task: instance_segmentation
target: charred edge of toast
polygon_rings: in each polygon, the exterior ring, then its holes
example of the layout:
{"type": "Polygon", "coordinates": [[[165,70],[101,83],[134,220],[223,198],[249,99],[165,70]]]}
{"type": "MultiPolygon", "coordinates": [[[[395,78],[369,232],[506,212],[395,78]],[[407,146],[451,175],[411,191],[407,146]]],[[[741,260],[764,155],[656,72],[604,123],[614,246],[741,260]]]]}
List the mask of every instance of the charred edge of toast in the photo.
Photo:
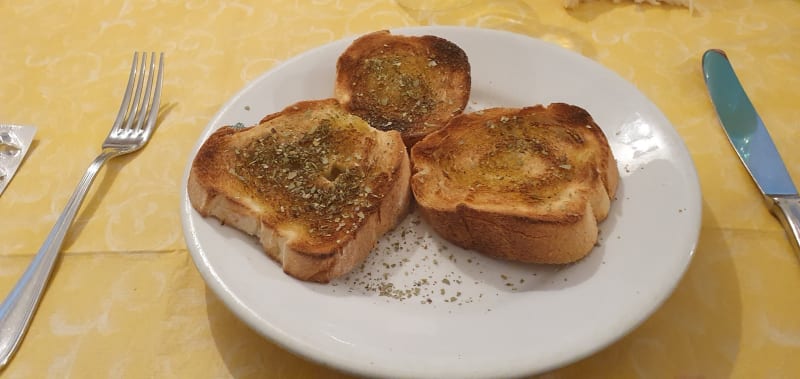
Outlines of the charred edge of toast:
{"type": "Polygon", "coordinates": [[[401,132],[407,146],[411,146],[432,131],[440,128],[451,118],[464,110],[470,95],[471,85],[470,65],[466,53],[456,44],[443,38],[431,35],[419,36],[392,35],[389,31],[384,30],[360,36],[342,53],[337,62],[337,75],[335,89],[336,96],[349,111],[367,120],[373,127],[383,130],[397,130],[401,132]]]}
{"type": "MultiPolygon", "coordinates": [[[[533,263],[568,263],[578,260],[590,252],[597,239],[598,223],[607,217],[610,203],[614,196],[619,181],[616,163],[605,135],[587,111],[579,107],[561,103],[553,103],[546,107],[540,105],[522,108],[494,108],[457,116],[444,128],[428,136],[411,149],[412,169],[412,189],[423,216],[440,235],[460,246],[500,258],[533,263]],[[447,176],[447,169],[437,166],[446,164],[433,156],[437,154],[447,155],[449,149],[458,149],[458,143],[465,139],[463,133],[478,133],[497,124],[501,128],[501,118],[510,120],[514,115],[540,117],[543,127],[549,125],[564,128],[567,132],[566,142],[579,146],[588,142],[584,139],[593,139],[592,145],[595,150],[583,175],[576,179],[583,195],[572,204],[569,211],[551,214],[531,214],[527,211],[516,212],[510,207],[494,207],[472,202],[469,198],[447,198],[447,194],[466,189],[449,187],[454,181],[443,182],[442,178],[447,176]]],[[[509,202],[520,204],[519,209],[525,209],[525,201],[496,190],[487,190],[498,205],[509,202]]],[[[470,145],[468,154],[478,154],[479,147],[470,145]]],[[[481,135],[489,143],[490,139],[481,135]]]]}

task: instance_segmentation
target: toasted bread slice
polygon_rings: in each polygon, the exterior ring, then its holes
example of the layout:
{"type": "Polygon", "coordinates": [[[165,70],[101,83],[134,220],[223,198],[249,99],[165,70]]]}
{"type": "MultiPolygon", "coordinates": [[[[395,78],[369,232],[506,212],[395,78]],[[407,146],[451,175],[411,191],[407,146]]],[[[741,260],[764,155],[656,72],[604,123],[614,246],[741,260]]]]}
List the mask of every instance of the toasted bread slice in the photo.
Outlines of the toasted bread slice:
{"type": "Polygon", "coordinates": [[[340,55],[336,67],[335,96],[347,110],[363,118],[376,128],[382,130],[397,130],[401,132],[405,143],[409,147],[431,132],[440,128],[454,116],[461,113],[465,108],[470,95],[471,85],[470,65],[466,53],[454,43],[436,36],[410,36],[394,35],[384,30],[360,36],[340,55]]]}
{"type": "Polygon", "coordinates": [[[411,149],[412,171],[411,186],[422,215],[438,233],[455,244],[499,258],[523,262],[557,264],[573,262],[587,255],[598,239],[598,222],[606,218],[618,183],[617,166],[605,136],[587,112],[579,107],[555,102],[547,107],[541,105],[522,108],[495,108],[457,116],[444,128],[426,137],[411,149]]]}
{"type": "Polygon", "coordinates": [[[267,254],[280,263],[287,274],[305,281],[327,282],[348,272],[364,260],[380,236],[394,227],[407,214],[410,198],[409,181],[410,171],[408,155],[399,133],[395,131],[384,132],[372,128],[363,120],[346,112],[335,99],[301,102],[265,117],[260,124],[248,128],[222,127],[211,135],[200,148],[191,167],[188,182],[188,193],[191,204],[201,215],[215,217],[225,224],[257,237],[267,254]]]}

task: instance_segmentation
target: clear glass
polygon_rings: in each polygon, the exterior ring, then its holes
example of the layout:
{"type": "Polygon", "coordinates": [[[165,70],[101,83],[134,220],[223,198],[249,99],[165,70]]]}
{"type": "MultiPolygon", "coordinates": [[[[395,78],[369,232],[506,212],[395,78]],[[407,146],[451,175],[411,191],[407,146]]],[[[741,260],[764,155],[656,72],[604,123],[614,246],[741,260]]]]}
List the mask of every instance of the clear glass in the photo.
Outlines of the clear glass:
{"type": "Polygon", "coordinates": [[[568,30],[555,26],[543,24],[537,15],[535,10],[530,1],[522,0],[396,0],[397,4],[412,18],[421,25],[460,25],[503,30],[523,34],[557,44],[565,48],[587,55],[591,55],[591,44],[568,30]]]}

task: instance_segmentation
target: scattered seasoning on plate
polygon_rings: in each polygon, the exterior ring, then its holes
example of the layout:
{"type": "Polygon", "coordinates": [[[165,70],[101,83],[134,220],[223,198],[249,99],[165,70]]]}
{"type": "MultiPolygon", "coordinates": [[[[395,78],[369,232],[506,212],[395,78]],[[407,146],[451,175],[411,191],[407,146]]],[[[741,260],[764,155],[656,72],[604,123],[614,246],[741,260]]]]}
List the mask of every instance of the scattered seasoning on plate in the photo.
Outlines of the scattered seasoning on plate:
{"type": "Polygon", "coordinates": [[[422,221],[417,213],[412,215],[378,241],[372,252],[360,266],[345,276],[332,283],[340,288],[344,285],[346,293],[375,296],[375,301],[386,302],[414,302],[424,306],[439,307],[462,307],[472,304],[489,301],[491,292],[485,293],[487,286],[498,286],[503,289],[495,293],[495,298],[524,290],[526,285],[530,286],[522,276],[530,275],[534,278],[538,273],[531,271],[518,271],[512,268],[500,274],[492,260],[472,251],[454,253],[449,243],[441,239],[431,230],[425,227],[419,227],[422,221]],[[491,270],[477,269],[488,264],[491,270]]]}

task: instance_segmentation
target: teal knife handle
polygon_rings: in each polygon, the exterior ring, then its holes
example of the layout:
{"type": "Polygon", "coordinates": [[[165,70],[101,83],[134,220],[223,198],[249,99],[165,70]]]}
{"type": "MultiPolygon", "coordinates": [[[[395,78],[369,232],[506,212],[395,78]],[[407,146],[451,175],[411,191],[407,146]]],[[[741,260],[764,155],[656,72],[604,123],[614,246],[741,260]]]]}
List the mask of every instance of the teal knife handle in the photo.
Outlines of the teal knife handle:
{"type": "Polygon", "coordinates": [[[780,221],[790,238],[790,243],[792,244],[796,254],[800,257],[800,197],[795,195],[790,196],[769,196],[772,201],[771,211],[780,221]]]}

